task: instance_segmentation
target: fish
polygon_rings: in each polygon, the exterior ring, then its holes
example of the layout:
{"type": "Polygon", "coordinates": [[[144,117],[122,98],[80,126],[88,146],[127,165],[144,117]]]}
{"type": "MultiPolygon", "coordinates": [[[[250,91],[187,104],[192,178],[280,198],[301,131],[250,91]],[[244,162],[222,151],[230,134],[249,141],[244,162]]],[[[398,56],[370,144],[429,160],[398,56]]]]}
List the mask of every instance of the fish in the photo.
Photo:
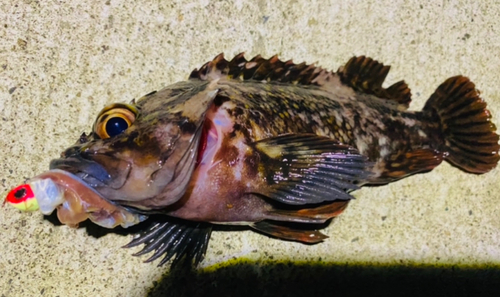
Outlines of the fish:
{"type": "MultiPolygon", "coordinates": [[[[50,162],[50,169],[33,180],[51,180],[59,190],[50,195],[59,197],[52,210],[60,211],[65,201],[71,198],[75,206],[70,211],[76,219],[68,223],[73,226],[87,218],[111,228],[121,224],[127,226],[150,221],[126,247],[144,246],[135,256],[153,253],[145,262],[150,262],[162,257],[158,265],[185,263],[196,266],[203,260],[212,231],[217,225],[242,225],[275,238],[312,244],[327,240],[321,229],[343,212],[353,197],[352,192],[364,186],[387,184],[418,173],[428,172],[445,161],[467,173],[484,174],[495,168],[499,159],[499,138],[489,110],[472,81],[461,75],[448,78],[437,88],[420,111],[408,111],[412,92],[403,80],[386,87],[382,86],[391,67],[365,56],[353,57],[336,71],[330,71],[318,66],[281,60],[276,56],[266,59],[259,55],[247,60],[241,52],[229,61],[221,54],[190,73],[189,78],[148,94],[129,103],[115,103],[105,107],[97,116],[90,133],[83,133],[75,144],[64,150],[60,157],[50,162]],[[77,217],[82,208],[77,202],[105,215],[77,217]],[[109,214],[115,211],[130,220],[118,221],[109,214]]],[[[15,188],[9,195],[22,198],[15,188]]]]}

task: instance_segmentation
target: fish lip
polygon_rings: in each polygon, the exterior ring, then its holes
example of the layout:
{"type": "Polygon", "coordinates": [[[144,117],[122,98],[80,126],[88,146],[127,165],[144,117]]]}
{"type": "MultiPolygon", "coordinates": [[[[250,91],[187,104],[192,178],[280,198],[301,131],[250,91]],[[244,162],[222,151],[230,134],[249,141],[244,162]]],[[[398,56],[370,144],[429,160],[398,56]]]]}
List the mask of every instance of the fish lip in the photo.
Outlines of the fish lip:
{"type": "Polygon", "coordinates": [[[67,171],[71,173],[83,172],[92,176],[98,180],[104,183],[110,180],[111,176],[103,166],[94,161],[86,159],[80,156],[70,156],[72,157],[55,159],[51,160],[50,165],[49,164],[50,169],[59,169],[67,171]]]}
{"type": "Polygon", "coordinates": [[[68,172],[77,176],[83,181],[93,188],[104,186],[111,180],[111,176],[103,166],[96,162],[91,160],[86,159],[77,155],[66,158],[60,158],[51,160],[49,167],[50,170],[59,169],[68,172]]]}
{"type": "Polygon", "coordinates": [[[132,169],[132,164],[129,162],[111,155],[101,153],[87,154],[86,153],[80,154],[73,153],[75,154],[67,154],[61,158],[53,159],[50,163],[49,169],[58,169],[66,171],[78,176],[92,187],[99,191],[108,188],[112,190],[117,190],[125,185],[132,169]]]}

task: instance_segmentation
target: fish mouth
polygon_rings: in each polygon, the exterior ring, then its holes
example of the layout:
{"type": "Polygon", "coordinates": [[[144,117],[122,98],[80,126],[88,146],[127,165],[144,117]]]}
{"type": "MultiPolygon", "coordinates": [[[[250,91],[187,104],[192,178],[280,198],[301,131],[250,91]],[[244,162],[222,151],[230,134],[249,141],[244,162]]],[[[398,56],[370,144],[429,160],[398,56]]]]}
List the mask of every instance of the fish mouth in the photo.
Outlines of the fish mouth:
{"type": "Polygon", "coordinates": [[[57,216],[60,222],[67,225],[75,227],[80,223],[88,219],[98,225],[107,228],[112,229],[119,225],[125,228],[139,223],[147,219],[147,216],[131,212],[127,209],[103,197],[99,192],[77,176],[65,170],[57,169],[53,169],[36,176],[30,180],[35,185],[38,203],[43,214],[48,215],[57,209],[57,216]],[[45,182],[48,179],[52,180],[52,183],[45,182]]]}
{"type": "Polygon", "coordinates": [[[57,169],[69,172],[78,177],[89,186],[95,189],[106,187],[108,187],[116,190],[122,187],[125,183],[132,167],[128,162],[112,157],[100,154],[92,155],[92,158],[80,155],[74,155],[64,158],[55,159],[51,160],[49,168],[52,170],[57,169]],[[106,169],[102,164],[111,164],[114,166],[109,166],[110,169],[106,169]]]}

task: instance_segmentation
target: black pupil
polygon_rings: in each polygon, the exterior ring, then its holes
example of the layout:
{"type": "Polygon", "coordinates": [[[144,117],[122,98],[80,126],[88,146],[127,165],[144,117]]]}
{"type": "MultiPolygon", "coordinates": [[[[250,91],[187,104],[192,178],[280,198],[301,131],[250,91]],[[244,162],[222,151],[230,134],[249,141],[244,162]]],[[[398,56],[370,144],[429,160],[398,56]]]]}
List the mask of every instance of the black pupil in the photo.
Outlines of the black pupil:
{"type": "Polygon", "coordinates": [[[106,130],[107,134],[111,137],[115,136],[121,133],[127,129],[128,128],[128,124],[123,118],[119,117],[114,117],[110,119],[109,119],[106,124],[106,130]]]}
{"type": "Polygon", "coordinates": [[[25,196],[26,192],[26,189],[24,188],[22,188],[20,189],[14,193],[14,197],[17,199],[21,199],[25,196]]]}

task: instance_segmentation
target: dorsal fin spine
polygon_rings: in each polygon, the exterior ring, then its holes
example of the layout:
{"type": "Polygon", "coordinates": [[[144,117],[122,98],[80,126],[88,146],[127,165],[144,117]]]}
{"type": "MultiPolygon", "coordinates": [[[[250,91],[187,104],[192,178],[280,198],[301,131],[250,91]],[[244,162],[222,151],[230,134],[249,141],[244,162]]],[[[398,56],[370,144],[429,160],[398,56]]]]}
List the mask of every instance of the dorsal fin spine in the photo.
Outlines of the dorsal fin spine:
{"type": "Polygon", "coordinates": [[[227,61],[222,54],[217,55],[213,60],[205,64],[199,69],[193,70],[189,78],[207,80],[225,76],[229,78],[244,80],[253,80],[263,82],[270,82],[289,83],[295,85],[315,85],[328,91],[338,88],[338,84],[342,84],[347,87],[359,92],[374,95],[382,99],[386,99],[396,102],[401,109],[407,109],[412,98],[410,90],[404,81],[398,82],[385,90],[382,85],[391,67],[364,56],[352,58],[336,72],[328,71],[313,64],[300,63],[296,65],[292,60],[282,61],[275,55],[268,59],[258,55],[249,60],[245,59],[243,52],[234,57],[231,61],[227,61]]]}

